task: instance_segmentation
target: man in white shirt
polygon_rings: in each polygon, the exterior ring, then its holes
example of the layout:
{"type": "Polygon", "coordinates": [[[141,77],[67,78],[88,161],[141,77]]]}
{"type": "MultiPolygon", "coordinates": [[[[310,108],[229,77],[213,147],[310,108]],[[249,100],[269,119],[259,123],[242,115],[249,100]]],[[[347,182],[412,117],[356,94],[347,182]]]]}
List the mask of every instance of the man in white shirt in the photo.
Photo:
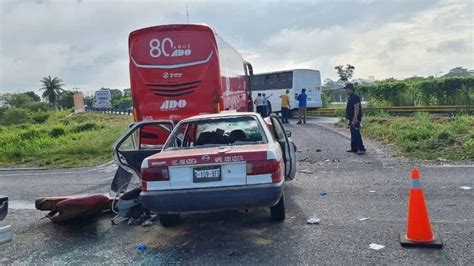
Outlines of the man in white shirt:
{"type": "Polygon", "coordinates": [[[266,110],[265,105],[266,107],[266,102],[264,98],[263,98],[261,93],[258,93],[257,97],[254,101],[255,106],[256,104],[257,113],[258,113],[263,117],[265,117],[265,113],[264,113],[266,110]]]}

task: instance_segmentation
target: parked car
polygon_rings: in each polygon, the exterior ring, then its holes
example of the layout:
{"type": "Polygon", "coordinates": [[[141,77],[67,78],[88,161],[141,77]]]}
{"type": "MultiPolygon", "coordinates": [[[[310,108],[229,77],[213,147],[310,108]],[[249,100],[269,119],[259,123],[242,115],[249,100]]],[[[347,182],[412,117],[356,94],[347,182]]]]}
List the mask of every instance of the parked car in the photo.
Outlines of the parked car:
{"type": "Polygon", "coordinates": [[[285,131],[278,117],[273,114],[265,120],[259,115],[254,113],[223,112],[218,114],[196,116],[180,121],[171,132],[172,124],[168,121],[149,121],[135,124],[115,146],[116,156],[121,164],[135,171],[141,177],[141,200],[144,207],[158,214],[163,227],[177,224],[181,213],[201,212],[262,207],[270,207],[271,218],[276,221],[282,221],[285,217],[284,185],[286,180],[293,179],[296,171],[295,156],[296,148],[291,139],[291,133],[285,131]],[[171,133],[163,147],[142,146],[138,142],[141,132],[152,126],[171,133]],[[137,166],[141,161],[141,167],[137,166]]]}

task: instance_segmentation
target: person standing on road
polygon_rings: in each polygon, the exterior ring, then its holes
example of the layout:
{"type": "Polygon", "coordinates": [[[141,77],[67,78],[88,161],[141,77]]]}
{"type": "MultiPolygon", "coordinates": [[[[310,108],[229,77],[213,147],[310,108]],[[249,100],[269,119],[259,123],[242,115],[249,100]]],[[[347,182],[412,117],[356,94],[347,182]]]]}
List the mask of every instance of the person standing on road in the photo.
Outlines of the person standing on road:
{"type": "Polygon", "coordinates": [[[256,106],[257,113],[259,113],[262,117],[266,117],[264,116],[263,107],[265,106],[265,102],[264,98],[263,98],[261,93],[258,93],[257,97],[254,101],[254,103],[256,106]]]}
{"type": "Polygon", "coordinates": [[[297,95],[298,105],[299,120],[297,124],[302,124],[302,123],[306,124],[306,113],[307,99],[306,90],[304,87],[299,95],[297,95]],[[303,117],[303,121],[302,119],[303,117]]]}
{"type": "Polygon", "coordinates": [[[269,107],[269,103],[268,99],[270,96],[268,98],[264,92],[262,95],[262,97],[264,100],[264,106],[262,111],[264,112],[264,116],[262,117],[267,117],[269,116],[269,112],[270,108],[269,107]]]}
{"type": "Polygon", "coordinates": [[[285,94],[280,95],[281,101],[281,107],[282,119],[282,123],[289,123],[288,118],[289,118],[290,110],[290,103],[289,90],[286,90],[285,94]]]}
{"type": "Polygon", "coordinates": [[[352,83],[348,83],[344,88],[347,95],[349,95],[346,110],[346,118],[348,118],[351,135],[351,149],[346,151],[349,152],[357,153],[360,155],[364,154],[366,151],[365,147],[364,147],[360,131],[360,128],[362,116],[362,109],[361,104],[360,97],[354,93],[354,87],[352,83]]]}

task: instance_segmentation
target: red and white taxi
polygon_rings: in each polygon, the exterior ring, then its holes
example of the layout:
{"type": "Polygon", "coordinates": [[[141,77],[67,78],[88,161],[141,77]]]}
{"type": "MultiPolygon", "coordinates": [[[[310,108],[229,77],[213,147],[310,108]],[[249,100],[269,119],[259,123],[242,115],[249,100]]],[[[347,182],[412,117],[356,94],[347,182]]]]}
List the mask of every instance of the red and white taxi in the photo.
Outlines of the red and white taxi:
{"type": "MultiPolygon", "coordinates": [[[[265,119],[255,113],[234,113],[224,112],[219,114],[196,116],[181,121],[174,128],[160,152],[143,159],[140,170],[142,192],[140,196],[144,207],[159,214],[160,222],[165,226],[175,225],[179,220],[179,213],[200,212],[261,207],[270,207],[272,220],[281,221],[285,218],[284,187],[285,179],[293,179],[295,172],[295,147],[277,116],[271,116],[265,119]]],[[[160,123],[163,129],[170,128],[160,123]]]]}

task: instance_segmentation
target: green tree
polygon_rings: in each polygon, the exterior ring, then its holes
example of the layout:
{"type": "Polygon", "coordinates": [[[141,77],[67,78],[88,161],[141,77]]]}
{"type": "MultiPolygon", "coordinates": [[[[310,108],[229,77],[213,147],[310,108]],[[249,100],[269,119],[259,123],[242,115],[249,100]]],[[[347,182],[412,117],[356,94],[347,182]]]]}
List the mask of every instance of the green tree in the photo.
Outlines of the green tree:
{"type": "Polygon", "coordinates": [[[33,101],[38,102],[41,100],[40,96],[38,96],[35,92],[31,91],[27,91],[29,92],[25,92],[24,94],[30,97],[33,101]]]}
{"type": "Polygon", "coordinates": [[[132,100],[131,97],[122,97],[124,98],[114,99],[112,102],[112,104],[113,108],[124,109],[126,109],[131,108],[132,104],[132,100]]]}
{"type": "Polygon", "coordinates": [[[474,76],[474,73],[466,68],[460,67],[456,67],[452,69],[447,73],[443,77],[447,78],[450,77],[467,77],[474,76]]]}
{"type": "Polygon", "coordinates": [[[59,106],[60,106],[64,108],[72,108],[74,105],[74,92],[72,91],[67,90],[63,90],[58,96],[57,102],[59,106]]]}
{"type": "Polygon", "coordinates": [[[57,77],[51,78],[48,74],[48,77],[44,77],[41,81],[42,85],[43,86],[39,89],[44,91],[42,95],[43,98],[48,100],[52,105],[56,107],[57,105],[57,100],[59,95],[63,90],[63,86],[65,85],[62,80],[57,77]]]}
{"type": "Polygon", "coordinates": [[[92,96],[88,96],[84,98],[84,102],[85,104],[88,108],[92,108],[93,102],[93,98],[92,96]]]}
{"type": "Polygon", "coordinates": [[[122,91],[118,89],[110,89],[111,95],[112,100],[116,99],[120,99],[122,96],[122,91]]]}
{"type": "Polygon", "coordinates": [[[342,65],[335,66],[336,71],[339,76],[339,79],[344,82],[347,82],[352,78],[355,67],[349,64],[348,63],[344,69],[344,66],[342,65]]]}
{"type": "Polygon", "coordinates": [[[17,94],[8,94],[2,95],[2,99],[6,104],[8,106],[13,107],[17,107],[21,108],[26,106],[30,103],[34,101],[33,100],[29,95],[23,93],[19,93],[17,94]]]}
{"type": "Polygon", "coordinates": [[[28,111],[22,108],[10,108],[3,112],[1,123],[6,125],[15,124],[19,124],[26,123],[28,120],[28,111]]]}

